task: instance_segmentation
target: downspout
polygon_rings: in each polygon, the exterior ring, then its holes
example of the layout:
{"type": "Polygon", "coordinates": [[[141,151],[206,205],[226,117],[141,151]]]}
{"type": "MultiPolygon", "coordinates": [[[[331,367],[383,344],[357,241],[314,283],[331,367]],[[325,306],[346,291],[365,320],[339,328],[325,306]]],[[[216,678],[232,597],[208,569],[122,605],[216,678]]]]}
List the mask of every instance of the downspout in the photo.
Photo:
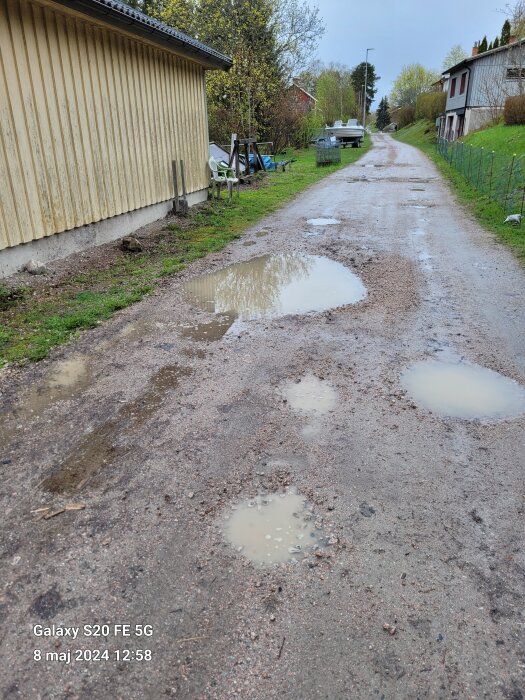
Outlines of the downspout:
{"type": "Polygon", "coordinates": [[[467,111],[467,104],[468,104],[471,91],[471,67],[467,65],[466,67],[468,71],[468,78],[467,89],[465,97],[465,109],[464,130],[463,135],[465,135],[465,126],[467,111]]]}

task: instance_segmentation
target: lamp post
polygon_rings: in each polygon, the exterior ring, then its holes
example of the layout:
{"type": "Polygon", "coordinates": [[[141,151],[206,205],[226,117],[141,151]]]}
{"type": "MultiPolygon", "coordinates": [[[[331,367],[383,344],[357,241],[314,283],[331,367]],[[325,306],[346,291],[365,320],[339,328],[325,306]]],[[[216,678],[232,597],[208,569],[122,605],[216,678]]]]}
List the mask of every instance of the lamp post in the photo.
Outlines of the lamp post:
{"type": "Polygon", "coordinates": [[[368,60],[368,52],[375,49],[371,48],[366,48],[365,71],[365,77],[364,90],[363,113],[363,125],[366,129],[366,112],[367,92],[366,94],[367,86],[367,82],[368,60]]]}

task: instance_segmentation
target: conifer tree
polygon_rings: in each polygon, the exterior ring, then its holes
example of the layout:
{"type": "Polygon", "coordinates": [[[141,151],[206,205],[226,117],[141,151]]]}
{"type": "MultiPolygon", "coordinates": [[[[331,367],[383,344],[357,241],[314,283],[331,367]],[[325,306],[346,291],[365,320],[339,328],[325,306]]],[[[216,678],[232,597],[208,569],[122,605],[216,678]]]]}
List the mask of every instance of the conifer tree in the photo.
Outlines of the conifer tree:
{"type": "Polygon", "coordinates": [[[478,55],[487,51],[487,38],[488,37],[484,36],[479,45],[478,51],[478,55]]]}
{"type": "Polygon", "coordinates": [[[387,97],[383,97],[380,102],[378,108],[376,116],[376,126],[379,130],[383,130],[391,121],[389,110],[389,105],[387,97]]]}
{"type": "Polygon", "coordinates": [[[508,19],[506,19],[502,27],[502,30],[500,40],[500,45],[505,45],[509,43],[510,35],[511,31],[511,27],[510,23],[508,19]]]}

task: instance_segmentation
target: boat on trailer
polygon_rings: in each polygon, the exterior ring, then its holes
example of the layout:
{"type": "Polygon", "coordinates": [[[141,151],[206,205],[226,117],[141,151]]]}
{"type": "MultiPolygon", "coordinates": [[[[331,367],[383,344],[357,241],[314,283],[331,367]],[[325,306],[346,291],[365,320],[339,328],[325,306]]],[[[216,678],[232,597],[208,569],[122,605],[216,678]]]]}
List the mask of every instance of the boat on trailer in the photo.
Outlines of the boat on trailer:
{"type": "Polygon", "coordinates": [[[365,130],[363,126],[359,124],[357,119],[350,119],[345,123],[341,120],[335,121],[333,126],[326,126],[325,131],[327,135],[336,137],[340,141],[344,148],[347,144],[351,144],[354,147],[361,147],[364,137],[365,130]]]}

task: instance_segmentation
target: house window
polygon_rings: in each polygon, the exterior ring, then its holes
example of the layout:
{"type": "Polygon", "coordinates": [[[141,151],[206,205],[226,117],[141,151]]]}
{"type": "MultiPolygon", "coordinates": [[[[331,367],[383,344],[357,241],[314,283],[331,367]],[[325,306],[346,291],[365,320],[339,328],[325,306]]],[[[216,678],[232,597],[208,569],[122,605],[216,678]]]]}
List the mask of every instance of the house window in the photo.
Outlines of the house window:
{"type": "Polygon", "coordinates": [[[461,75],[460,90],[460,94],[463,94],[465,91],[466,81],[467,73],[466,72],[461,75]]]}
{"type": "Polygon", "coordinates": [[[506,75],[506,80],[517,80],[525,78],[525,68],[507,68],[506,75]]]}
{"type": "Polygon", "coordinates": [[[450,97],[454,97],[455,96],[456,88],[456,78],[453,78],[451,82],[450,97]]]}

